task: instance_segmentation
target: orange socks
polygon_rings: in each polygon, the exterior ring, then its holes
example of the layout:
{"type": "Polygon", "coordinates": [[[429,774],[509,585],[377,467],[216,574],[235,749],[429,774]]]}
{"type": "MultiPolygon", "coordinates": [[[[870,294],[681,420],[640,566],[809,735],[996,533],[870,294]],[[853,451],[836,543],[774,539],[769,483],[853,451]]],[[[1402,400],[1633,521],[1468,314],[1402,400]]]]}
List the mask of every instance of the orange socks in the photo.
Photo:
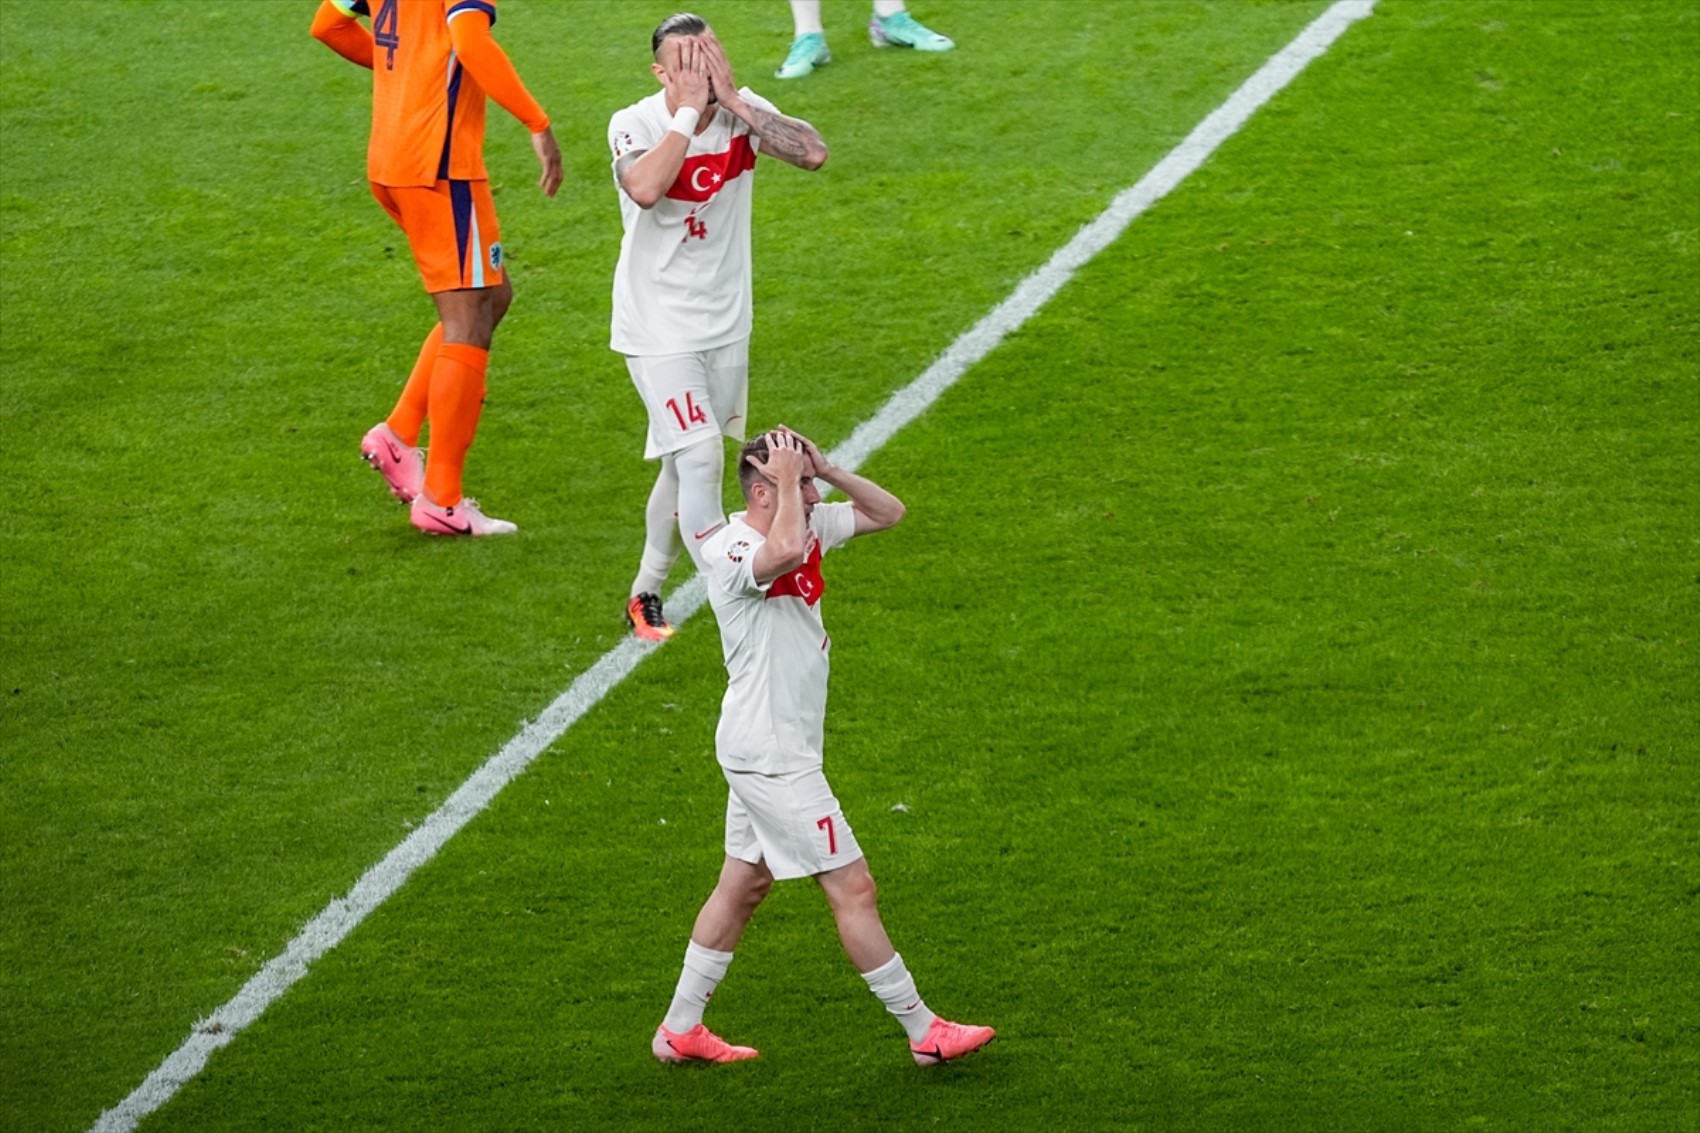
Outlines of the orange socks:
{"type": "Polygon", "coordinates": [[[413,370],[395,407],[387,421],[388,426],[408,446],[417,446],[419,434],[428,412],[430,386],[444,332],[440,321],[427,336],[413,370]]]}
{"type": "Polygon", "coordinates": [[[427,458],[425,492],[439,506],[452,506],[461,500],[463,465],[476,431],[486,390],[486,374],[489,354],[487,350],[465,344],[451,343],[439,346],[430,379],[429,396],[430,445],[427,458]]]}
{"type": "Polygon", "coordinates": [[[416,447],[424,422],[430,421],[430,446],[427,459],[425,491],[440,506],[453,506],[462,496],[462,469],[478,424],[485,392],[488,351],[471,345],[443,342],[444,330],[440,321],[427,336],[415,365],[387,424],[405,444],[416,447]]]}

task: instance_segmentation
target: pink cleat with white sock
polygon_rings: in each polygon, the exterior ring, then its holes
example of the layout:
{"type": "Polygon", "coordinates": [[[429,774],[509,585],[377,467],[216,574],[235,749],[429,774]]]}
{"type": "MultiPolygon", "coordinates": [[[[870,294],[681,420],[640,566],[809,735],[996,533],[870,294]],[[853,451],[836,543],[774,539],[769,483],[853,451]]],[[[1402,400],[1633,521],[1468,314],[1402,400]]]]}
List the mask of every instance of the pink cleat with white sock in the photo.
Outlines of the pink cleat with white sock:
{"type": "Polygon", "coordinates": [[[411,503],[422,493],[425,476],[423,450],[407,445],[385,422],[381,422],[366,433],[359,448],[363,459],[383,475],[393,495],[404,503],[411,503]]]}
{"type": "Polygon", "coordinates": [[[700,1024],[681,1034],[672,1033],[663,1025],[658,1028],[652,1041],[652,1051],[657,1059],[671,1063],[695,1062],[724,1063],[758,1058],[758,1051],[752,1048],[730,1045],[700,1024]]]}
{"type": "Polygon", "coordinates": [[[486,536],[510,534],[517,531],[517,525],[505,520],[486,516],[481,510],[476,500],[464,496],[456,504],[445,507],[434,503],[423,493],[412,501],[410,516],[411,524],[428,535],[451,536],[486,536]]]}
{"type": "Polygon", "coordinates": [[[994,1039],[995,1031],[992,1027],[965,1025],[935,1017],[923,1039],[910,1044],[912,1056],[918,1065],[937,1065],[956,1059],[980,1049],[994,1039]]]}

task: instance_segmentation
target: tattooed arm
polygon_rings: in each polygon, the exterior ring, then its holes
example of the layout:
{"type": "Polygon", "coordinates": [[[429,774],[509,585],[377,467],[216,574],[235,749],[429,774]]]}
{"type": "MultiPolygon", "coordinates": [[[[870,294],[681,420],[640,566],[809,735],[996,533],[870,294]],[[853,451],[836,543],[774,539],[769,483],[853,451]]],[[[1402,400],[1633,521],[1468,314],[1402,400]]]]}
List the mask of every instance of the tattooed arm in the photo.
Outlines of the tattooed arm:
{"type": "Polygon", "coordinates": [[[760,151],[806,170],[817,170],[826,162],[829,150],[817,130],[807,122],[751,105],[740,94],[720,44],[709,32],[698,39],[705,53],[710,85],[718,105],[743,121],[760,140],[760,151]]]}
{"type": "Polygon", "coordinates": [[[829,150],[818,132],[806,121],[771,112],[751,105],[738,98],[735,106],[723,99],[721,104],[745,122],[761,141],[760,152],[772,156],[806,170],[818,170],[827,160],[829,150]]]}

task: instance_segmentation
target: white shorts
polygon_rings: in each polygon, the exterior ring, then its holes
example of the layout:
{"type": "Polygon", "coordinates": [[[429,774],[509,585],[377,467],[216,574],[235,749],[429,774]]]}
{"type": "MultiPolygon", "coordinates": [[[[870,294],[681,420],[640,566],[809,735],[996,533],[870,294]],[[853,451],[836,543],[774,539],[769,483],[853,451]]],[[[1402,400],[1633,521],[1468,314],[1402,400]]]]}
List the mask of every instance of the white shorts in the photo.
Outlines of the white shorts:
{"type": "Polygon", "coordinates": [[[748,386],[748,338],[722,347],[692,353],[668,355],[625,356],[629,374],[648,412],[649,424],[644,457],[650,461],[722,434],[742,442],[745,434],[748,386]]]}
{"type": "Polygon", "coordinates": [[[808,877],[845,866],[864,856],[821,768],[771,775],[722,769],[730,788],[726,817],[725,854],[753,865],[764,861],[776,881],[808,877]]]}

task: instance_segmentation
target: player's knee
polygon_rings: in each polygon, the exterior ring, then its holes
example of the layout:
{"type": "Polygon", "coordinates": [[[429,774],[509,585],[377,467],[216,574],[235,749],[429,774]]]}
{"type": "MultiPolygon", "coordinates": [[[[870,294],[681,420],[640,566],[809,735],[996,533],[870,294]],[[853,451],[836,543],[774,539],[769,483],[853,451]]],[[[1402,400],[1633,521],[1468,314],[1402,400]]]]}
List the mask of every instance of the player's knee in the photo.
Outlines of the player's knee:
{"type": "Polygon", "coordinates": [[[752,904],[759,904],[770,893],[773,883],[772,876],[764,873],[753,881],[748,890],[752,904]]]}
{"type": "Polygon", "coordinates": [[[747,910],[752,910],[762,902],[770,892],[773,880],[770,874],[763,872],[751,874],[740,879],[734,891],[731,895],[736,902],[747,910]]]}
{"type": "Polygon", "coordinates": [[[504,280],[501,286],[495,289],[491,302],[491,327],[499,326],[509,309],[513,300],[513,290],[511,282],[504,280]]]}
{"type": "Polygon", "coordinates": [[[705,482],[712,482],[718,491],[724,463],[724,447],[718,434],[680,450],[672,455],[675,466],[681,475],[705,482]]]}
{"type": "Polygon", "coordinates": [[[877,902],[877,886],[871,874],[865,868],[847,873],[828,891],[834,905],[849,908],[874,908],[877,902]]]}
{"type": "Polygon", "coordinates": [[[873,907],[877,902],[878,887],[870,872],[863,871],[857,880],[854,889],[857,901],[869,907],[873,907]]]}

